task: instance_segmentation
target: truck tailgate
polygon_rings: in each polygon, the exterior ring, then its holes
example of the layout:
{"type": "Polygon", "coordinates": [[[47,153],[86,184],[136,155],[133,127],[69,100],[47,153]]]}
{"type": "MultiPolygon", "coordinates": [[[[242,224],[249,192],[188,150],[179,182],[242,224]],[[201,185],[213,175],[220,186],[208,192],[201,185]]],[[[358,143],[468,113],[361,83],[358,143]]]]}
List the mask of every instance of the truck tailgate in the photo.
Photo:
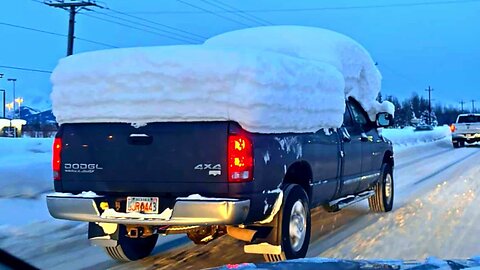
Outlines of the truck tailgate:
{"type": "Polygon", "coordinates": [[[480,133],[480,123],[459,123],[455,124],[456,128],[456,132],[462,134],[471,134],[480,133]]]}
{"type": "Polygon", "coordinates": [[[226,193],[228,188],[226,168],[227,143],[229,122],[184,122],[182,123],[152,123],[142,127],[135,128],[129,124],[117,123],[110,123],[66,124],[61,127],[62,148],[61,157],[61,187],[64,192],[76,192],[90,190],[97,192],[160,193],[175,191],[189,193],[190,191],[203,192],[226,193]]]}

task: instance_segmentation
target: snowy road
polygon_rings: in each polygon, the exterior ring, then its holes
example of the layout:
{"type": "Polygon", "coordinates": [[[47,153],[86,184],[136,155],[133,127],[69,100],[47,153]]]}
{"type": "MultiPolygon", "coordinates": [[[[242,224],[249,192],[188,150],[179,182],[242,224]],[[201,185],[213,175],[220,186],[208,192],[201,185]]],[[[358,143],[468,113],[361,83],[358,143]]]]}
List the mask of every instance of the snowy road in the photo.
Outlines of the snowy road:
{"type": "MultiPolygon", "coordinates": [[[[421,259],[431,256],[446,258],[469,258],[480,254],[480,227],[474,225],[480,215],[478,208],[480,200],[476,195],[480,190],[480,168],[476,162],[480,157],[480,146],[473,146],[462,149],[452,149],[449,140],[442,143],[428,144],[397,152],[396,158],[396,205],[394,211],[388,214],[374,214],[370,213],[366,202],[355,205],[335,214],[327,213],[320,209],[313,211],[312,242],[309,249],[308,257],[371,258],[421,259]]],[[[226,237],[204,246],[196,246],[189,244],[165,254],[159,254],[145,260],[116,266],[112,269],[144,268],[159,269],[183,268],[182,269],[218,266],[226,263],[257,262],[262,260],[262,256],[242,254],[242,243],[226,237]]]]}
{"type": "MultiPolygon", "coordinates": [[[[480,146],[472,146],[461,149],[453,149],[447,140],[404,149],[396,152],[395,183],[396,190],[394,211],[387,214],[371,214],[365,201],[334,214],[325,212],[320,209],[312,211],[313,217],[312,242],[309,249],[308,257],[371,258],[420,259],[430,256],[437,256],[443,258],[466,258],[480,255],[480,227],[475,225],[480,217],[478,207],[480,200],[477,195],[480,191],[480,167],[476,164],[480,156],[480,146]]],[[[225,236],[204,246],[195,246],[182,236],[174,236],[166,241],[159,242],[154,255],[141,261],[122,264],[109,260],[100,249],[88,246],[85,233],[86,225],[70,222],[56,222],[49,226],[29,226],[29,229],[21,228],[17,230],[15,236],[0,234],[0,247],[11,251],[30,262],[42,268],[56,269],[75,268],[102,269],[108,268],[119,269],[145,268],[150,269],[194,269],[222,265],[227,263],[258,262],[262,260],[261,256],[244,254],[241,242],[225,236]]]]}

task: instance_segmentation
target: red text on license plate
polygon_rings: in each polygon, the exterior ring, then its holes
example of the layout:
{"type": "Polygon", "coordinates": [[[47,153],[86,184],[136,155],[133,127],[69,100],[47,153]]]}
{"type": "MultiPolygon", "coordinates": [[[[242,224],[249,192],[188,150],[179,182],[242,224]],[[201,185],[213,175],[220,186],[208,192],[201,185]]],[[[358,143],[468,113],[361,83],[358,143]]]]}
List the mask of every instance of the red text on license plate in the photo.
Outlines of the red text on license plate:
{"type": "Polygon", "coordinates": [[[127,203],[126,212],[134,212],[150,214],[153,213],[158,214],[158,197],[127,197],[127,203]]]}

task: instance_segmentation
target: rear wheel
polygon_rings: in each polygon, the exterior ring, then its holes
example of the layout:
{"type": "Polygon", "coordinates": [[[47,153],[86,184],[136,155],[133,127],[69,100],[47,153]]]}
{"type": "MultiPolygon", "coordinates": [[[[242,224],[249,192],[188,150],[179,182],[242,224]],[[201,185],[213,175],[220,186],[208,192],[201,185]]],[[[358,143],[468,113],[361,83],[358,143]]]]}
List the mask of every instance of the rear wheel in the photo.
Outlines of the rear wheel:
{"type": "Polygon", "coordinates": [[[390,164],[383,164],[382,168],[382,172],[380,181],[376,184],[374,190],[376,194],[369,198],[369,205],[371,210],[375,212],[387,212],[391,211],[393,207],[394,191],[393,170],[390,164]]]}
{"type": "Polygon", "coordinates": [[[264,254],[265,261],[279,261],[289,259],[305,258],[307,252],[310,240],[311,224],[309,201],[308,197],[305,191],[301,186],[294,184],[289,184],[284,190],[284,201],[281,209],[277,216],[280,219],[278,228],[275,228],[280,236],[280,244],[282,248],[282,254],[264,254]]]}
{"type": "Polygon", "coordinates": [[[460,147],[460,143],[458,142],[453,142],[453,147],[455,148],[459,148],[460,147]]]}
{"type": "Polygon", "coordinates": [[[113,247],[104,247],[104,249],[109,256],[113,259],[124,262],[133,261],[141,259],[146,257],[150,255],[154,248],[158,239],[158,235],[155,234],[151,236],[144,238],[131,238],[127,237],[127,233],[126,229],[124,225],[119,225],[119,233],[118,237],[117,246],[113,247]]]}

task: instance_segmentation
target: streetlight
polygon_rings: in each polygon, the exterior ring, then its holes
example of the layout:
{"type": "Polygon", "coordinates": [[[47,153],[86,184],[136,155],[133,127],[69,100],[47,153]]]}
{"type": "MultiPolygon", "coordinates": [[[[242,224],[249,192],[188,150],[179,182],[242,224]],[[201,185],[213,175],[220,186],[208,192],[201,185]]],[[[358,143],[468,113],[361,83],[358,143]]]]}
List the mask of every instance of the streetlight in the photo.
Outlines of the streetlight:
{"type": "Polygon", "coordinates": [[[18,98],[17,99],[16,97],[15,102],[18,103],[19,108],[20,106],[24,101],[25,100],[21,97],[18,98]]]}
{"type": "Polygon", "coordinates": [[[2,113],[3,118],[6,118],[5,111],[6,96],[5,92],[6,93],[4,89],[0,89],[0,90],[3,94],[3,100],[2,98],[3,104],[3,108],[2,106],[3,115],[2,113]]]}
{"type": "Polygon", "coordinates": [[[13,104],[14,118],[15,116],[15,97],[16,99],[15,92],[15,84],[17,80],[16,78],[8,78],[7,81],[11,81],[13,84],[13,104]]]}
{"type": "Polygon", "coordinates": [[[12,102],[8,103],[4,106],[10,111],[13,109],[14,105],[14,103],[12,102]]]}

